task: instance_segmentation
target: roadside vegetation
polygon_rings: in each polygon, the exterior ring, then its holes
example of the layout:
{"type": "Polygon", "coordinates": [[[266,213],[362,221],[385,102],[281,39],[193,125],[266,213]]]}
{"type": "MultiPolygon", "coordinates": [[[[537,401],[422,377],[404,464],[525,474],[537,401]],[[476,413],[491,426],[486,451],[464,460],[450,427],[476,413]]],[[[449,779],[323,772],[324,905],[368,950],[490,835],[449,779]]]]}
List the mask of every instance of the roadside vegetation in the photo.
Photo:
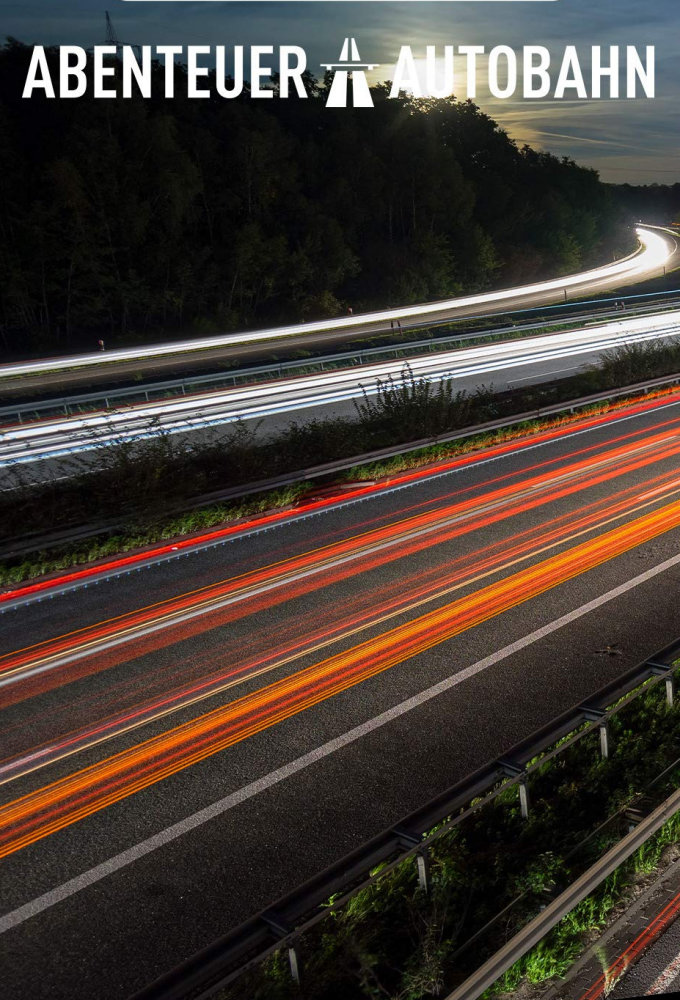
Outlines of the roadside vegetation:
{"type": "MultiPolygon", "coordinates": [[[[421,1000],[446,995],[554,897],[615,844],[627,830],[624,809],[644,794],[645,811],[649,811],[677,788],[680,772],[677,737],[678,709],[666,706],[661,685],[643,692],[610,720],[610,758],[601,760],[597,731],[588,734],[534,771],[530,781],[531,811],[528,821],[521,818],[514,786],[433,842],[429,852],[431,883],[429,895],[418,887],[415,862],[411,858],[378,879],[299,938],[302,987],[292,982],[284,950],[216,996],[221,1000],[421,1000]]],[[[564,973],[611,916],[629,901],[639,879],[655,869],[666,847],[678,841],[680,816],[675,816],[502,978],[485,995],[513,992],[524,982],[539,984],[564,973]]]]}
{"type": "MultiPolygon", "coordinates": [[[[435,384],[414,377],[406,365],[401,377],[380,383],[377,392],[357,402],[355,418],[315,420],[307,424],[294,423],[273,438],[259,438],[241,425],[198,446],[190,447],[185,440],[158,432],[144,442],[125,442],[103,448],[82,458],[65,460],[58,479],[35,486],[20,465],[13,472],[12,489],[0,493],[0,585],[10,585],[43,574],[193,532],[296,502],[313,488],[307,481],[222,502],[199,501],[201,497],[274,479],[305,468],[356,456],[418,440],[453,435],[456,430],[649,378],[680,371],[680,342],[629,345],[609,352],[599,367],[563,381],[497,394],[488,386],[471,393],[456,391],[452,379],[435,384]],[[83,529],[84,541],[50,539],[56,533],[83,529]]],[[[431,445],[397,457],[348,469],[332,481],[372,479],[473,450],[546,425],[545,419],[448,443],[431,445]]]]}
{"type": "MultiPolygon", "coordinates": [[[[639,884],[643,884],[646,877],[654,874],[662,863],[668,848],[677,846],[680,839],[680,814],[676,814],[623,864],[604,880],[599,888],[575,907],[543,940],[516,963],[484,994],[485,999],[514,993],[525,983],[535,987],[555,978],[563,978],[577,959],[607,925],[622,913],[631,901],[639,884]]],[[[675,769],[675,781],[680,777],[680,770],[675,769]]]]}
{"type": "Polygon", "coordinates": [[[610,388],[619,385],[630,384],[635,381],[645,381],[680,371],[680,341],[675,338],[667,341],[655,341],[624,345],[606,352],[599,367],[599,376],[603,388],[610,388]]]}

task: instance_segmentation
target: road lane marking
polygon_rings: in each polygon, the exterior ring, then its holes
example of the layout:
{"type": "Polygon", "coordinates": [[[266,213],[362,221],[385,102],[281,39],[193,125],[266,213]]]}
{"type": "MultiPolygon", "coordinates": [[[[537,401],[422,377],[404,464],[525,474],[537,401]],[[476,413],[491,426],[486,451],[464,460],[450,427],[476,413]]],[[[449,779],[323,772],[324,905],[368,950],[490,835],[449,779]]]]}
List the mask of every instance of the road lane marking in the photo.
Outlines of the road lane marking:
{"type": "Polygon", "coordinates": [[[680,954],[678,954],[669,964],[646,991],[645,995],[664,994],[669,992],[671,986],[680,973],[680,954]]]}
{"type": "Polygon", "coordinates": [[[679,500],[441,607],[288,676],[66,776],[0,807],[0,858],[16,852],[146,788],[408,660],[508,610],[679,526],[680,504],[679,500]]]}
{"type": "Polygon", "coordinates": [[[668,559],[490,655],[452,676],[441,681],[291,762],[275,770],[114,856],[0,917],[0,934],[20,925],[31,918],[196,829],[346,747],[430,701],[567,625],[680,564],[680,554],[668,559]]]}
{"type": "MultiPolygon", "coordinates": [[[[648,503],[631,506],[622,501],[613,505],[613,496],[593,506],[608,505],[611,516],[604,521],[596,522],[597,510],[589,516],[564,524],[562,533],[556,528],[549,532],[545,531],[550,523],[541,526],[542,535],[535,528],[505,541],[517,543],[504,551],[506,561],[501,563],[491,557],[480,561],[483,549],[477,555],[477,572],[473,577],[459,571],[446,578],[440,578],[436,590],[425,588],[413,593],[408,603],[386,604],[379,609],[379,615],[351,621],[353,626],[307,645],[302,644],[282,656],[273,651],[253,664],[246,661],[237,670],[229,669],[223,677],[212,677],[204,684],[190,688],[174,703],[159,702],[162,707],[152,713],[153,706],[146,705],[136,718],[124,713],[121,717],[123,724],[118,726],[115,718],[105,720],[105,725],[100,723],[93,729],[70,735],[70,739],[60,744],[55,742],[33,747],[30,753],[0,761],[0,785],[24,776],[33,771],[147,724],[173,714],[178,710],[201,702],[254,679],[278,670],[302,658],[316,654],[339,641],[359,635],[369,627],[377,627],[426,605],[516,566],[568,542],[572,542],[594,530],[599,530],[652,504],[648,503]],[[529,549],[529,540],[541,543],[539,548],[529,549]],[[524,537],[526,541],[520,545],[519,540],[524,537]]],[[[679,487],[667,493],[667,498],[680,492],[679,487]]],[[[566,519],[557,518],[554,525],[566,519]]],[[[632,496],[631,500],[637,503],[638,497],[632,496]]]]}
{"type": "Polygon", "coordinates": [[[581,367],[580,365],[567,368],[545,372],[535,373],[531,375],[520,378],[508,380],[508,386],[524,381],[526,381],[546,375],[554,375],[565,372],[577,370],[581,367]]]}
{"type": "Polygon", "coordinates": [[[501,444],[489,446],[473,454],[460,455],[443,464],[402,474],[396,482],[375,485],[338,503],[321,502],[297,515],[286,509],[269,516],[265,525],[257,522],[252,527],[233,525],[197,539],[178,539],[174,546],[163,546],[160,551],[149,555],[142,553],[116,560],[108,566],[80,569],[56,580],[44,580],[0,594],[0,613],[44,600],[46,596],[54,597],[64,595],[93,583],[105,582],[138,570],[152,568],[191,554],[196,554],[282,526],[343,509],[371,499],[379,499],[412,487],[424,481],[434,482],[471,467],[478,467],[544,447],[568,436],[579,437],[608,426],[629,422],[657,411],[662,411],[677,406],[680,400],[673,398],[674,393],[663,393],[659,399],[670,399],[665,403],[655,397],[640,404],[627,402],[612,405],[606,412],[590,416],[580,414],[553,418],[553,423],[533,434],[517,431],[501,444]],[[167,550],[177,548],[180,554],[167,550]]]}
{"type": "MultiPolygon", "coordinates": [[[[280,669],[306,656],[314,655],[341,640],[347,640],[371,627],[377,627],[426,605],[538,556],[641,510],[650,504],[631,506],[622,501],[613,505],[614,496],[598,502],[590,515],[570,522],[563,517],[540,527],[540,531],[533,529],[506,540],[506,547],[495,557],[480,558],[485,550],[477,552],[477,572],[472,577],[459,570],[444,578],[439,577],[436,589],[426,587],[414,592],[409,602],[389,602],[364,619],[351,619],[351,626],[308,644],[301,643],[281,656],[275,651],[253,663],[247,661],[236,670],[230,668],[223,676],[213,676],[206,682],[188,689],[172,704],[162,701],[156,711],[148,703],[135,718],[128,713],[120,715],[123,725],[110,718],[92,729],[70,734],[69,740],[60,744],[55,742],[33,747],[30,753],[0,761],[0,785],[76,753],[153,721],[173,714],[178,710],[211,698],[241,684],[280,669]],[[612,516],[603,521],[597,521],[598,509],[606,503],[612,516]],[[554,527],[550,532],[545,529],[563,521],[562,531],[554,527]],[[531,542],[540,542],[540,548],[530,548],[531,542]],[[504,554],[507,560],[502,563],[497,560],[504,554]]],[[[680,487],[668,493],[669,497],[680,492],[680,487]]],[[[462,560],[465,568],[470,560],[462,560]]]]}
{"type": "Polygon", "coordinates": [[[91,656],[96,651],[101,653],[165,629],[187,623],[245,600],[274,592],[286,585],[303,581],[379,553],[393,553],[385,560],[401,558],[407,541],[439,534],[436,542],[475,530],[482,514],[499,521],[512,516],[520,509],[512,506],[530,495],[534,487],[538,488],[526,510],[669,457],[677,452],[678,446],[670,443],[677,437],[677,431],[666,431],[642,443],[633,443],[575,462],[563,472],[552,471],[493,490],[482,506],[477,496],[436,510],[418,514],[270,565],[194,592],[199,595],[192,603],[190,593],[128,615],[79,630],[84,637],[79,646],[67,646],[68,635],[18,651],[0,656],[0,687],[5,687],[91,656]],[[42,646],[44,651],[43,657],[32,659],[29,655],[42,646]],[[638,452],[647,453],[645,458],[635,459],[638,452]],[[150,615],[158,608],[156,618],[150,615]]]}

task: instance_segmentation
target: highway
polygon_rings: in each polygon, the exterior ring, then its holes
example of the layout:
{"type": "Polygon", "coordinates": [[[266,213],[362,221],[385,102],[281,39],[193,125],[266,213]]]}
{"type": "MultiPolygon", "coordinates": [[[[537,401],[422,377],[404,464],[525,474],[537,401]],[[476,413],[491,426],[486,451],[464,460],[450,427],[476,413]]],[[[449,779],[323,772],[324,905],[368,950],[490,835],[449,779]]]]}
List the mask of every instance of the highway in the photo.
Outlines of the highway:
{"type": "Polygon", "coordinates": [[[392,379],[399,381],[408,367],[414,378],[435,381],[452,379],[455,390],[473,392],[480,384],[493,385],[495,390],[567,376],[597,361],[605,351],[627,344],[650,342],[676,336],[680,328],[680,310],[595,324],[580,329],[370,364],[201,393],[134,405],[127,404],[110,411],[5,426],[0,431],[0,467],[38,463],[104,447],[108,444],[153,437],[159,433],[196,435],[207,428],[224,426],[237,421],[254,421],[259,433],[268,433],[294,418],[298,420],[354,414],[353,401],[376,393],[378,385],[392,379]]]}
{"type": "Polygon", "coordinates": [[[0,365],[0,395],[8,391],[73,387],[111,378],[113,373],[118,378],[180,369],[208,362],[214,364],[225,358],[262,356],[285,343],[287,348],[315,346],[338,342],[347,343],[356,338],[389,330],[401,323],[411,326],[530,308],[574,298],[593,295],[658,276],[680,264],[677,239],[669,229],[644,226],[636,230],[640,243],[639,251],[629,257],[588,271],[513,288],[493,291],[459,298],[274,328],[130,348],[109,350],[89,354],[0,365]]]}
{"type": "Polygon", "coordinates": [[[587,418],[325,500],[137,555],[0,595],[0,855],[3,872],[0,947],[3,958],[3,1000],[122,998],[457,781],[677,636],[680,575],[680,392],[587,418]]]}

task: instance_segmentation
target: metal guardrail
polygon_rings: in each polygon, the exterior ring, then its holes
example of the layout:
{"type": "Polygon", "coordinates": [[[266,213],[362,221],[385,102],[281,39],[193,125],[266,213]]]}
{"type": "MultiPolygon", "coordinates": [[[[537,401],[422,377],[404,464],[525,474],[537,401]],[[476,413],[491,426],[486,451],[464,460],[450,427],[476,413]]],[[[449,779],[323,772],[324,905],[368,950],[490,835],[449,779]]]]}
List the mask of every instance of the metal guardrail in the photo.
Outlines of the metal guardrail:
{"type": "MultiPolygon", "coordinates": [[[[443,435],[420,439],[392,448],[379,449],[349,458],[300,469],[286,475],[216,491],[196,497],[177,506],[166,509],[163,513],[168,516],[197,509],[212,504],[274,490],[306,481],[336,474],[376,462],[387,460],[440,444],[446,444],[478,435],[515,426],[527,422],[576,410],[586,406],[644,393],[654,389],[680,384],[680,373],[674,375],[629,385],[616,390],[588,395],[497,420],[489,421],[443,435]]],[[[125,526],[125,520],[113,520],[88,526],[80,526],[70,531],[66,530],[17,539],[0,545],[0,559],[44,550],[53,545],[63,545],[112,533],[125,526]]]]}
{"type": "MultiPolygon", "coordinates": [[[[523,815],[528,814],[528,783],[531,773],[597,728],[606,734],[609,718],[653,685],[665,681],[667,699],[672,705],[674,696],[673,664],[680,655],[680,638],[650,658],[598,690],[590,699],[573,707],[508,751],[501,759],[495,759],[273,904],[137,993],[129,1000],[185,1000],[189,997],[209,997],[277,950],[288,946],[294,978],[298,967],[296,938],[349,901],[353,895],[410,858],[417,858],[420,885],[428,886],[427,852],[429,845],[513,785],[518,785],[523,815]],[[340,892],[342,896],[329,904],[329,899],[340,892]]],[[[514,950],[492,967],[489,963],[466,982],[465,1000],[476,998],[494,979],[486,980],[493,970],[495,980],[514,960],[514,950]]],[[[544,934],[550,928],[552,916],[568,905],[565,893],[546,910],[544,934]]],[[[528,949],[536,939],[533,921],[527,938],[518,936],[514,947],[528,949]]],[[[653,832],[660,811],[656,809],[644,828],[653,832]]],[[[628,856],[625,851],[635,838],[628,838],[619,845],[621,860],[628,856]]],[[[575,883],[577,893],[595,877],[591,874],[575,883]]],[[[600,748],[606,757],[607,741],[601,737],[600,748]]]]}
{"type": "Polygon", "coordinates": [[[566,412],[570,412],[589,405],[647,392],[654,389],[680,384],[680,373],[640,383],[635,383],[622,388],[580,397],[497,420],[488,421],[466,428],[461,428],[448,434],[419,439],[393,448],[378,449],[361,455],[303,469],[275,479],[259,481],[248,485],[244,489],[236,488],[204,495],[196,501],[195,507],[207,503],[291,485],[302,480],[317,478],[348,470],[375,462],[397,457],[435,445],[444,444],[566,412]]]}
{"type": "MultiPolygon", "coordinates": [[[[310,369],[325,371],[341,367],[337,363],[347,362],[346,367],[362,366],[370,360],[431,352],[452,344],[515,332],[543,329],[545,322],[528,325],[504,327],[499,329],[409,342],[382,347],[362,349],[314,358],[263,365],[223,372],[153,383],[147,386],[127,386],[119,389],[53,398],[32,403],[0,407],[0,426],[11,426],[7,421],[15,417],[18,424],[60,416],[72,416],[103,409],[113,409],[115,405],[132,405],[194,394],[195,389],[204,390],[226,388],[257,383],[298,373],[308,374],[310,369]]],[[[620,313],[592,314],[617,317],[620,313]]]]}
{"type": "MultiPolygon", "coordinates": [[[[335,368],[337,362],[347,362],[361,366],[370,359],[407,353],[421,349],[426,352],[438,347],[471,339],[476,339],[524,330],[541,329],[546,324],[542,322],[524,326],[511,326],[488,331],[482,331],[390,345],[383,347],[360,349],[314,358],[286,361],[203,375],[152,383],[145,387],[141,385],[61,397],[29,403],[0,407],[0,421],[4,426],[8,417],[18,416],[17,423],[22,423],[24,415],[37,414],[44,411],[55,416],[70,416],[85,412],[78,404],[92,403],[94,408],[112,408],[111,404],[117,402],[134,404],[189,394],[196,387],[209,387],[220,388],[264,381],[268,378],[283,377],[284,373],[294,374],[301,370],[306,374],[308,369],[313,368],[323,371],[335,368]]],[[[553,325],[562,325],[566,319],[553,325]]],[[[604,315],[621,315],[609,312],[604,315]]]]}
{"type": "MultiPolygon", "coordinates": [[[[135,405],[179,396],[192,395],[194,391],[224,388],[257,383],[300,371],[306,374],[310,369],[324,371],[338,367],[338,362],[347,362],[347,367],[364,365],[371,360],[437,351],[453,344],[545,328],[546,320],[534,323],[508,326],[402,343],[379,347],[362,349],[295,361],[287,361],[204,375],[199,375],[149,384],[53,398],[36,402],[0,407],[0,426],[10,426],[8,421],[13,418],[20,424],[28,417],[30,421],[60,416],[71,416],[102,409],[111,409],[116,405],[135,405]]],[[[559,317],[546,322],[552,326],[563,326],[573,320],[575,324],[590,319],[622,318],[620,311],[597,310],[590,313],[559,317]]],[[[420,323],[415,326],[404,325],[403,329],[431,329],[437,326],[451,326],[451,320],[430,324],[420,323]]],[[[640,306],[626,316],[635,316],[655,311],[658,307],[657,302],[647,306],[640,306]]],[[[663,304],[664,308],[675,308],[679,301],[670,299],[663,304]]],[[[656,297],[663,295],[679,295],[680,289],[667,293],[655,293],[656,297]]],[[[630,300],[648,296],[630,296],[630,300]]],[[[593,304],[610,300],[593,300],[593,304]]],[[[557,307],[540,307],[551,310],[557,307]]]]}
{"type": "Polygon", "coordinates": [[[475,1000],[519,959],[533,947],[579,903],[589,895],[614,871],[680,810],[680,790],[677,790],[623,838],[517,934],[459,987],[447,996],[446,1000],[475,1000]]]}

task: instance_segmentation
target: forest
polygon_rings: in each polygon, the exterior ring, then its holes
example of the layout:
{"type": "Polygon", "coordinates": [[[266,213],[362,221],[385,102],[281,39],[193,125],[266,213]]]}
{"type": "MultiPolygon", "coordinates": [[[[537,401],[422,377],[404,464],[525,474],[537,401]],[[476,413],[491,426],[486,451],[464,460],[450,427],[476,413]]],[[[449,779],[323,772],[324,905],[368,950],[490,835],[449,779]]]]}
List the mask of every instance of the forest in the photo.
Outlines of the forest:
{"type": "Polygon", "coordinates": [[[0,49],[0,351],[4,357],[89,349],[102,336],[111,345],[334,316],[348,311],[421,301],[573,271],[631,247],[630,225],[649,207],[664,221],[680,202],[680,186],[655,190],[604,185],[593,170],[513,142],[497,123],[471,101],[388,99],[385,85],[373,88],[374,109],[326,109],[323,80],[306,79],[311,98],[253,102],[246,94],[234,100],[189,100],[183,92],[184,69],[176,66],[175,99],[49,100],[42,96],[21,100],[31,48],[11,39],[0,49]]]}

